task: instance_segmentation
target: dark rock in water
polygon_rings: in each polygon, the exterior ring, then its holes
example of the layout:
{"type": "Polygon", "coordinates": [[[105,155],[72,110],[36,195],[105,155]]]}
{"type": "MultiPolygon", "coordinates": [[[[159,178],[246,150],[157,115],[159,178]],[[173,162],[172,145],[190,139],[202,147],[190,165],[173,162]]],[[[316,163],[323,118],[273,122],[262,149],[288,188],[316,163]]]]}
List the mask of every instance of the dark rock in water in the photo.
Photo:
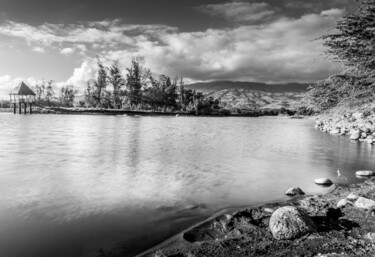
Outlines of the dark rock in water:
{"type": "Polygon", "coordinates": [[[292,187],[294,188],[289,188],[285,193],[285,195],[293,196],[296,195],[304,195],[305,193],[298,187],[292,187]]]}
{"type": "Polygon", "coordinates": [[[331,185],[333,183],[330,179],[326,178],[317,178],[316,180],[315,178],[315,183],[319,185],[331,185]]]}
{"type": "Polygon", "coordinates": [[[356,174],[358,176],[364,176],[366,177],[373,176],[375,175],[374,171],[369,171],[363,170],[365,171],[356,171],[355,175],[356,174]]]}
{"type": "Polygon", "coordinates": [[[285,206],[287,207],[282,207],[276,210],[271,216],[269,226],[273,236],[278,240],[291,239],[297,238],[302,236],[308,233],[316,231],[316,227],[313,221],[305,211],[296,207],[292,206],[285,206]]]}

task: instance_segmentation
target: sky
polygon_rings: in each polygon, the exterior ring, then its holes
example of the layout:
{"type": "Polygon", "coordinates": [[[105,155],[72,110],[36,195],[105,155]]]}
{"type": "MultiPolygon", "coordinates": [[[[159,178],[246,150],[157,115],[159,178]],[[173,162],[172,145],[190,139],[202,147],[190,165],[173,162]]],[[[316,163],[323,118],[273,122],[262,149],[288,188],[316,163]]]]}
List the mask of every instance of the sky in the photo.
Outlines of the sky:
{"type": "Polygon", "coordinates": [[[184,77],[186,82],[225,80],[276,83],[296,82],[307,83],[326,78],[340,69],[340,64],[330,62],[324,55],[324,49],[319,37],[327,33],[340,18],[355,9],[354,0],[246,0],[240,1],[218,0],[32,0],[0,0],[0,99],[7,97],[8,93],[19,81],[23,80],[30,85],[46,80],[54,80],[57,88],[69,85],[81,90],[86,86],[87,81],[96,77],[97,68],[96,55],[107,65],[118,59],[124,71],[134,56],[145,56],[146,66],[150,68],[154,74],[184,77]]]}

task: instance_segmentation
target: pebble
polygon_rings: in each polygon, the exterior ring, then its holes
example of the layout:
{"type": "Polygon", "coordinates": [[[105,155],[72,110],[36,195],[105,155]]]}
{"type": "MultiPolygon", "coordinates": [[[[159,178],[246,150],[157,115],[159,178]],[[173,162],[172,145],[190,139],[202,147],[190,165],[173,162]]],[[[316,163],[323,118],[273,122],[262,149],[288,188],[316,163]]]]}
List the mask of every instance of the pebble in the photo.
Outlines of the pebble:
{"type": "Polygon", "coordinates": [[[356,171],[355,175],[356,174],[358,176],[374,176],[375,174],[373,171],[366,170],[362,170],[360,171],[356,171]]]}
{"type": "Polygon", "coordinates": [[[330,179],[326,178],[317,178],[316,180],[315,178],[315,183],[319,185],[331,185],[333,183],[330,179]]]}
{"type": "Polygon", "coordinates": [[[305,193],[298,187],[292,187],[294,188],[289,188],[285,193],[285,195],[293,196],[296,195],[304,195],[305,193]]]}

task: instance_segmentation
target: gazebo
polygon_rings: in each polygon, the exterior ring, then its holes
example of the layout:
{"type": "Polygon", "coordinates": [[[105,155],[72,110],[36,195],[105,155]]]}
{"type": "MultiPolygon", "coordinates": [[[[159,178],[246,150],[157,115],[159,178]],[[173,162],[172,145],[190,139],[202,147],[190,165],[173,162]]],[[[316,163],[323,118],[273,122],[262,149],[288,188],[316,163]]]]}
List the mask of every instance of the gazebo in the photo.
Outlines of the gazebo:
{"type": "Polygon", "coordinates": [[[27,112],[27,104],[29,104],[30,115],[32,112],[32,105],[35,101],[35,97],[36,95],[33,90],[22,81],[19,85],[14,88],[9,94],[11,103],[13,104],[14,114],[16,114],[17,104],[19,109],[19,114],[23,113],[22,112],[22,103],[23,105],[25,115],[27,112]]]}

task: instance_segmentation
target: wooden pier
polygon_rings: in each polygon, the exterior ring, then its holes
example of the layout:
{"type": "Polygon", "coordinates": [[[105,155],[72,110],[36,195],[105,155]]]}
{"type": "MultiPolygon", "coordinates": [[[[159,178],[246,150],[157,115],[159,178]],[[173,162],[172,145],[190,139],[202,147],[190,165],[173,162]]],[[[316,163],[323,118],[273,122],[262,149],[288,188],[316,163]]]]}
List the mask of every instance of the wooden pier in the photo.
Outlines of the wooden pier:
{"type": "Polygon", "coordinates": [[[35,101],[35,98],[36,94],[31,90],[29,86],[28,86],[23,82],[22,82],[9,93],[10,97],[10,101],[13,106],[13,111],[16,115],[18,107],[18,110],[19,114],[22,114],[22,109],[24,110],[24,114],[27,114],[27,109],[29,109],[29,113],[32,114],[32,106],[35,101]]]}

